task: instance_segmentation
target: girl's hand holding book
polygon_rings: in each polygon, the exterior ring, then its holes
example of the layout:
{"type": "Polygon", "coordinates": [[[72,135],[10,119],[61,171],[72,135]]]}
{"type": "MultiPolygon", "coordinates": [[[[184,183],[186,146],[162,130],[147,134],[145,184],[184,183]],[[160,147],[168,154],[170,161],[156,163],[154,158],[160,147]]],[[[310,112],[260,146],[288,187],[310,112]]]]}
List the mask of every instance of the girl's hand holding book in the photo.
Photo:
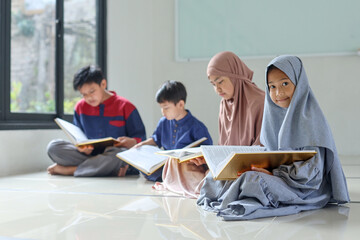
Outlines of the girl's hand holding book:
{"type": "Polygon", "coordinates": [[[271,175],[273,175],[270,171],[262,167],[251,165],[251,171],[255,171],[265,173],[271,175]]]}
{"type": "Polygon", "coordinates": [[[189,160],[189,162],[193,163],[198,166],[200,166],[204,164],[206,164],[206,162],[204,158],[205,157],[199,157],[189,160]]]}

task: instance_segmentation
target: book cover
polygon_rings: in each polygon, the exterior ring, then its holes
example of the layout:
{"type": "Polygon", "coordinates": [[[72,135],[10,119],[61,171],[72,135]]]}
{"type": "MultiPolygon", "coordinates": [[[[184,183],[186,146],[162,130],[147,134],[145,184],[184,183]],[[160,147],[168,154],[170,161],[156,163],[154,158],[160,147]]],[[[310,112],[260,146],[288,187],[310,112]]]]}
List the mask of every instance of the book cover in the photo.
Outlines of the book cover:
{"type": "Polygon", "coordinates": [[[304,161],[309,159],[315,155],[317,151],[309,150],[276,151],[266,151],[264,147],[256,146],[200,146],[206,162],[215,180],[233,180],[237,178],[240,173],[251,170],[252,165],[253,166],[270,170],[282,165],[292,164],[295,161],[304,161]]]}

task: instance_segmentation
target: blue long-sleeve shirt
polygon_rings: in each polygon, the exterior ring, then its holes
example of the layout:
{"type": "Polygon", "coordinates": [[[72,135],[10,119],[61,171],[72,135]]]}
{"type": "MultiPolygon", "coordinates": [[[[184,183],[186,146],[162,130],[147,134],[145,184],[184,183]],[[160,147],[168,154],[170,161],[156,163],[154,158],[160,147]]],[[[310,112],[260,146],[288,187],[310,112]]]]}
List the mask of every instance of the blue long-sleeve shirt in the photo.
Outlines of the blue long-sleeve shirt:
{"type": "Polygon", "coordinates": [[[187,111],[187,115],[183,118],[179,120],[168,120],[163,116],[159,121],[157,127],[152,136],[153,139],[159,147],[162,147],[166,150],[178,149],[182,148],[195,141],[203,137],[207,137],[207,140],[202,143],[204,145],[213,145],[212,139],[205,125],[200,121],[193,116],[189,110],[185,110],[187,111]]]}

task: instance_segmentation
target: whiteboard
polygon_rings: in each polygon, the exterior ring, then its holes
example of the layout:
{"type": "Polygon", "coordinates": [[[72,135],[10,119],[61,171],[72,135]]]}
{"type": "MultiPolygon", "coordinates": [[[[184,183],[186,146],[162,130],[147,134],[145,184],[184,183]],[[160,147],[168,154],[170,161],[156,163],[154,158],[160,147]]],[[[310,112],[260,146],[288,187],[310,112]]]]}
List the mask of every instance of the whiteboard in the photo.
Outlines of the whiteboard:
{"type": "Polygon", "coordinates": [[[175,50],[176,60],[183,61],[209,59],[219,51],[232,51],[243,57],[261,57],[274,56],[282,54],[307,55],[330,55],[355,54],[360,47],[360,0],[175,0],[175,50]]]}

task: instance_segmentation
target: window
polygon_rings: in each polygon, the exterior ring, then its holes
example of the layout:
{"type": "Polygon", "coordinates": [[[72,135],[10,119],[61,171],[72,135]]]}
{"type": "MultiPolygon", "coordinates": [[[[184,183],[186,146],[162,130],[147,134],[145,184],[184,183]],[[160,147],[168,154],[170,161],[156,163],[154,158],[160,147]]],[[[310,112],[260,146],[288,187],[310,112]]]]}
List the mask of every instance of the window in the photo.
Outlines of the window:
{"type": "Polygon", "coordinates": [[[98,64],[106,74],[105,55],[106,51],[105,40],[105,0],[1,0],[0,5],[0,105],[0,129],[16,129],[55,128],[53,120],[56,116],[71,120],[75,103],[80,99],[79,93],[73,90],[72,83],[73,76],[79,68],[89,64],[98,64]]]}

